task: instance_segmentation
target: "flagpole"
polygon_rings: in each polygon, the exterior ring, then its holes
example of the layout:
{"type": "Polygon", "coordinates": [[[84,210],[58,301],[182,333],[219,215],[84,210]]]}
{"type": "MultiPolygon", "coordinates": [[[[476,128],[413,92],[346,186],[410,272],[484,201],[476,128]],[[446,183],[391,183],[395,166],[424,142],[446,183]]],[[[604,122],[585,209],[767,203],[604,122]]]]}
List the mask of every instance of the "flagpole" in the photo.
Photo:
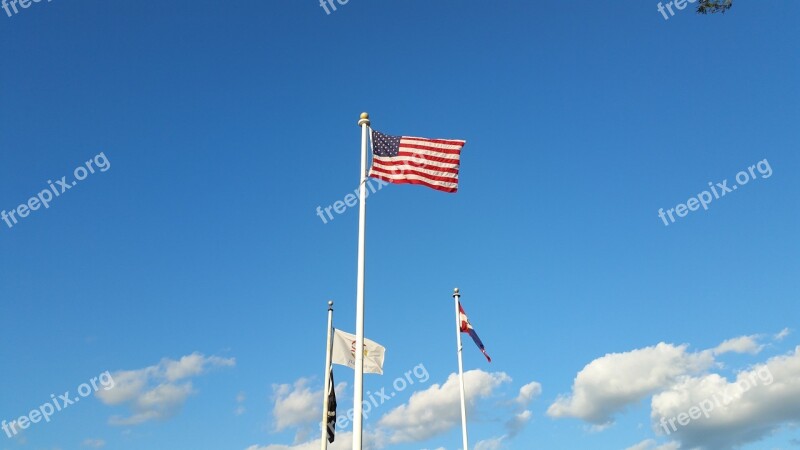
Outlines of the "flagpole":
{"type": "Polygon", "coordinates": [[[360,116],[358,123],[362,130],[361,151],[361,164],[359,180],[359,226],[358,249],[357,297],[356,314],[356,339],[354,389],[353,450],[362,450],[362,428],[363,420],[362,416],[363,386],[364,312],[365,268],[365,244],[366,202],[367,151],[368,133],[370,122],[368,113],[364,112],[360,116]]]}
{"type": "Polygon", "coordinates": [[[460,310],[459,306],[460,298],[460,293],[458,288],[455,288],[453,294],[455,306],[456,324],[457,344],[458,366],[459,370],[460,390],[462,429],[463,450],[468,450],[468,442],[466,416],[465,392],[463,371],[462,352],[461,327],[460,310]]]}
{"type": "Polygon", "coordinates": [[[331,367],[331,341],[332,327],[333,301],[328,301],[328,318],[327,329],[326,352],[326,357],[323,396],[324,397],[323,404],[322,432],[321,441],[321,450],[327,450],[327,444],[329,404],[330,377],[331,367]]]}

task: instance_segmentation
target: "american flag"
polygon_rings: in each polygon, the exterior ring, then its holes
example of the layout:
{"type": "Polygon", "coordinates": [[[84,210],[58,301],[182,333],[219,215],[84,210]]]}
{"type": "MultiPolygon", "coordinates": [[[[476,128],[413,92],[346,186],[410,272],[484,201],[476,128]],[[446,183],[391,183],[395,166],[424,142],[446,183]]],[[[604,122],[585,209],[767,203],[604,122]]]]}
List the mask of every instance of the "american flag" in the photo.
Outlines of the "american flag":
{"type": "Polygon", "coordinates": [[[458,175],[461,149],[465,145],[465,140],[437,139],[431,139],[416,137],[387,135],[372,129],[373,162],[368,176],[389,182],[399,184],[419,184],[441,191],[455,193],[458,188],[458,175]]]}

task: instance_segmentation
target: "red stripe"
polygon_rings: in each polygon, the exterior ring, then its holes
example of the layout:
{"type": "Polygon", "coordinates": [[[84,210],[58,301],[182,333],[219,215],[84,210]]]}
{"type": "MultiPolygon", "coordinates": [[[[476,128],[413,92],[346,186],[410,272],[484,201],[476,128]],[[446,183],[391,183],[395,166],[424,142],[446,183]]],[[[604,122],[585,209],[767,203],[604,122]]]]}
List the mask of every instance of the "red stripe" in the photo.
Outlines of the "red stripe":
{"type": "Polygon", "coordinates": [[[437,139],[433,139],[417,137],[409,136],[402,136],[402,139],[407,139],[420,140],[434,143],[454,145],[459,145],[463,146],[466,141],[464,140],[459,140],[437,139]]]}
{"type": "Polygon", "coordinates": [[[391,161],[374,159],[374,164],[378,164],[384,166],[388,166],[409,165],[413,167],[424,168],[433,171],[445,172],[450,173],[458,174],[460,169],[456,168],[451,168],[436,166],[429,166],[423,163],[417,163],[409,161],[396,160],[392,160],[391,161]]]}
{"type": "Polygon", "coordinates": [[[390,175],[397,176],[401,176],[405,174],[412,174],[430,178],[439,181],[446,181],[457,182],[458,176],[458,172],[440,171],[445,173],[440,175],[437,171],[426,167],[414,168],[410,168],[399,166],[395,164],[383,164],[383,161],[377,161],[373,161],[372,168],[378,169],[390,175]],[[437,177],[448,179],[446,180],[438,180],[437,177]]]}
{"type": "Polygon", "coordinates": [[[396,180],[388,178],[378,175],[370,174],[370,177],[386,181],[395,184],[414,184],[426,186],[436,190],[444,192],[453,193],[457,192],[457,187],[453,188],[445,187],[438,185],[431,184],[420,180],[411,180],[407,179],[401,180],[396,180]]]}
{"type": "Polygon", "coordinates": [[[461,149],[454,150],[452,149],[444,149],[436,147],[432,147],[420,145],[405,143],[401,141],[399,148],[401,149],[406,148],[412,148],[417,149],[434,151],[442,153],[452,154],[456,154],[456,155],[460,154],[461,149]]]}
{"type": "MultiPolygon", "coordinates": [[[[411,174],[419,176],[428,179],[432,181],[436,181],[452,183],[458,183],[458,178],[446,177],[435,176],[413,170],[404,170],[398,175],[401,176],[407,174],[411,174]]],[[[390,175],[399,176],[396,174],[391,171],[380,168],[373,165],[372,170],[378,172],[390,175]]]]}
{"type": "Polygon", "coordinates": [[[460,163],[459,159],[452,159],[422,154],[416,152],[400,151],[397,156],[412,157],[416,157],[424,159],[431,161],[454,164],[458,164],[460,163]]]}

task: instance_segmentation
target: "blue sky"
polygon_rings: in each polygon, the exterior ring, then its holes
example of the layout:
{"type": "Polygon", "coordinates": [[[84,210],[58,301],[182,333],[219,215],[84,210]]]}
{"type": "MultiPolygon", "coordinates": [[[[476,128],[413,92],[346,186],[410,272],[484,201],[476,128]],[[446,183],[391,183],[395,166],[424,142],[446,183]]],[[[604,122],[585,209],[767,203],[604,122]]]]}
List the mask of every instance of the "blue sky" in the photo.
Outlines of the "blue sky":
{"type": "MultiPolygon", "coordinates": [[[[451,373],[457,371],[451,289],[461,287],[463,305],[493,358],[491,365],[466,339],[471,443],[478,450],[517,449],[783,449],[799,446],[800,355],[794,321],[800,291],[798,230],[800,75],[797,2],[760,3],[739,0],[726,15],[699,16],[689,7],[665,21],[653,2],[419,2],[350,0],[328,16],[315,0],[275,2],[125,2],[53,0],[0,16],[0,209],[10,212],[90,160],[98,170],[12,226],[0,221],[0,358],[0,420],[12,421],[107,371],[117,382],[10,438],[0,431],[0,449],[177,449],[285,450],[313,448],[323,379],[326,301],[335,300],[335,327],[354,331],[358,210],[353,208],[324,225],[314,211],[342,199],[358,185],[359,149],[358,113],[369,110],[374,128],[386,133],[465,139],[458,194],[445,194],[418,186],[388,185],[368,199],[366,334],[387,348],[384,376],[368,375],[364,389],[378,391],[421,364],[429,375],[379,407],[365,421],[371,448],[456,450],[461,446],[451,373]],[[760,162],[771,170],[702,208],[667,225],[657,216],[705,190],[760,162]],[[729,383],[768,371],[734,401],[665,435],[657,424],[723,391],[729,383]]],[[[352,370],[336,367],[341,415],[352,405],[352,370]]],[[[347,448],[347,428],[332,449],[347,448]]]]}

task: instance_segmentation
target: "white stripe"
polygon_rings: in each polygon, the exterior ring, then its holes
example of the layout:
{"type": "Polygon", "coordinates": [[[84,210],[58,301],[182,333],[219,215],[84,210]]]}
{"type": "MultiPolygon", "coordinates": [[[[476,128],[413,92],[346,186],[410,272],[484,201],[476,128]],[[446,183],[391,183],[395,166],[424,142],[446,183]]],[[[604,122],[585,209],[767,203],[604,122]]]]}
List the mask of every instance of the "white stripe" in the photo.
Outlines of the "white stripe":
{"type": "Polygon", "coordinates": [[[472,327],[467,317],[464,313],[460,313],[461,322],[467,324],[467,330],[472,329],[472,327]]]}

